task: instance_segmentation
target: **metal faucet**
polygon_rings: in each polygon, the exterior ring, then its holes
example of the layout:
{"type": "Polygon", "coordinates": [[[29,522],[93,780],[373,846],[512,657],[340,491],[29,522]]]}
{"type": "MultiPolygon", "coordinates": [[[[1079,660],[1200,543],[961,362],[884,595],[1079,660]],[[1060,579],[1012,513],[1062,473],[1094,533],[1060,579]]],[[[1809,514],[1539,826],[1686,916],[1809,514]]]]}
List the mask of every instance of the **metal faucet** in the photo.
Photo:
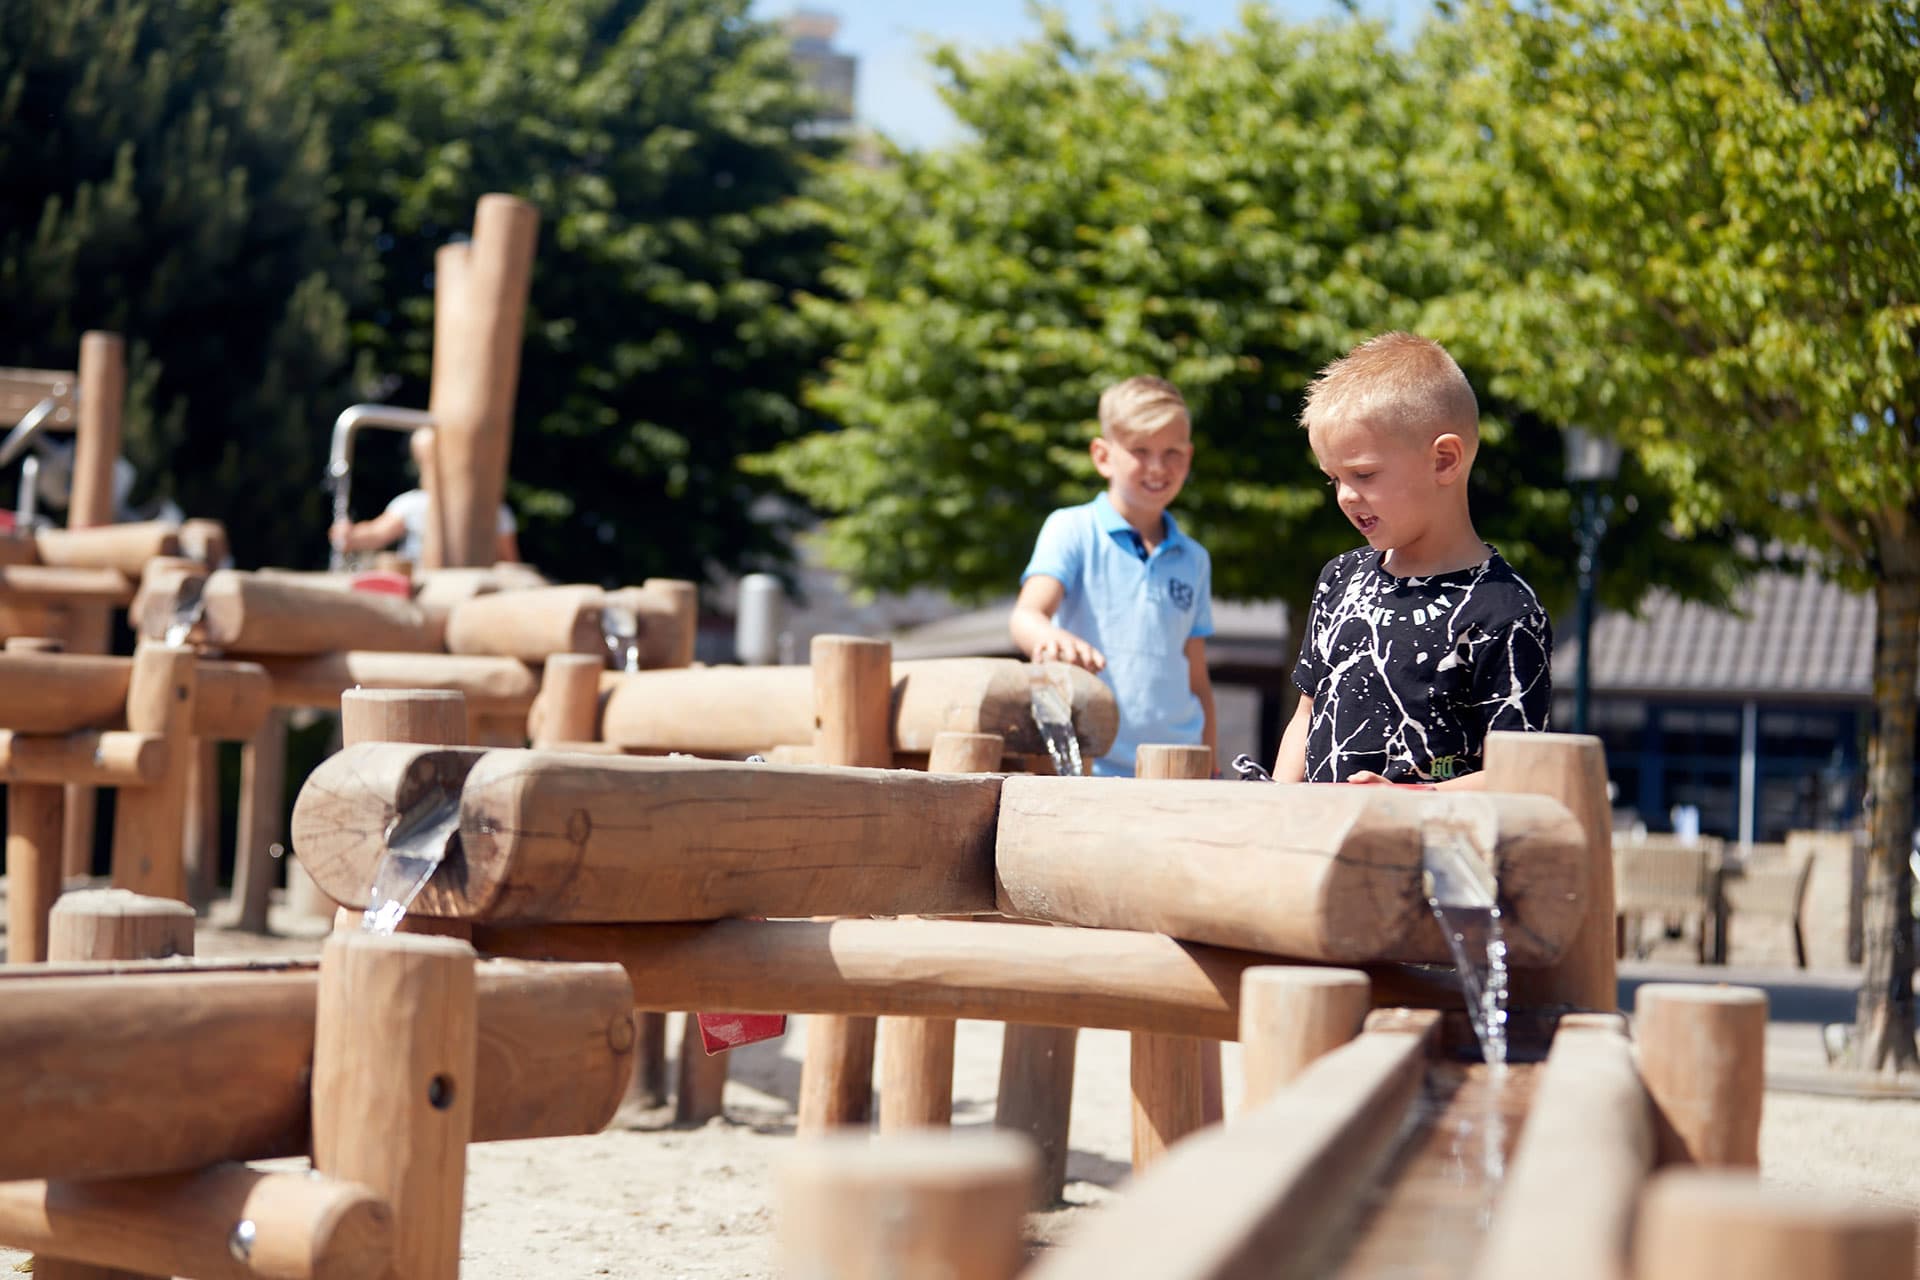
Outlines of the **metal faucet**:
{"type": "MultiPolygon", "coordinates": [[[[0,466],[5,466],[38,440],[59,406],[59,400],[50,396],[43,399],[25,414],[0,443],[0,466]]],[[[30,529],[36,517],[36,488],[39,472],[39,458],[30,456],[23,462],[16,499],[16,528],[30,529]]]]}
{"type": "MultiPolygon", "coordinates": [[[[433,426],[431,417],[424,411],[379,404],[356,404],[342,411],[334,422],[325,483],[333,498],[335,518],[344,518],[348,508],[351,460],[354,439],[358,430],[367,427],[412,431],[433,426]]],[[[346,569],[346,554],[336,546],[331,553],[330,568],[337,573],[346,569]]]]}

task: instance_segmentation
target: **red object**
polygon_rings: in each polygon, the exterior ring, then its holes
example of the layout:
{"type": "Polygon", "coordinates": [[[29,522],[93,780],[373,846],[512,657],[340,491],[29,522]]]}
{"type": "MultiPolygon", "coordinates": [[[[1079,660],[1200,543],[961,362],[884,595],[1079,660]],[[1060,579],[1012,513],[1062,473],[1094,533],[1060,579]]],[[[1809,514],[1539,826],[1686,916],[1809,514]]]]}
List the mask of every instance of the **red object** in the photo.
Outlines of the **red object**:
{"type": "Polygon", "coordinates": [[[389,571],[370,571],[356,575],[349,584],[352,591],[396,596],[402,598],[411,598],[413,584],[407,575],[389,571]]]}
{"type": "Polygon", "coordinates": [[[14,512],[0,509],[0,533],[12,533],[16,527],[16,517],[14,512]]]}
{"type": "Polygon", "coordinates": [[[695,1015],[704,1050],[709,1056],[734,1048],[781,1036],[786,1031],[787,1015],[716,1013],[699,1013],[695,1015]]]}

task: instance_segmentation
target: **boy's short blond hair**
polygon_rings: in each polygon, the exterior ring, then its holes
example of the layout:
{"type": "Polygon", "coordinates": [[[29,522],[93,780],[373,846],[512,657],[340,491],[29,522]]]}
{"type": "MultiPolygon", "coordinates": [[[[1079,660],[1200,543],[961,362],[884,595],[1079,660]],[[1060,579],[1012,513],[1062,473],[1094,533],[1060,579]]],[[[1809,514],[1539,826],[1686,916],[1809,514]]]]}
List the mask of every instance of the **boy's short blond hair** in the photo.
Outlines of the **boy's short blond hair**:
{"type": "Polygon", "coordinates": [[[1301,421],[1310,433],[1342,424],[1360,422],[1403,429],[1429,438],[1447,432],[1459,435],[1471,449],[1478,441],[1478,409],[1476,396],[1459,366],[1439,343],[1413,334],[1395,331],[1373,337],[1325,367],[1309,387],[1301,421]]]}
{"type": "Polygon", "coordinates": [[[1137,375],[1109,386],[1102,394],[1098,403],[1098,416],[1101,435],[1109,439],[1146,435],[1159,430],[1176,419],[1188,422],[1189,416],[1184,398],[1172,383],[1162,378],[1149,375],[1137,375]]]}

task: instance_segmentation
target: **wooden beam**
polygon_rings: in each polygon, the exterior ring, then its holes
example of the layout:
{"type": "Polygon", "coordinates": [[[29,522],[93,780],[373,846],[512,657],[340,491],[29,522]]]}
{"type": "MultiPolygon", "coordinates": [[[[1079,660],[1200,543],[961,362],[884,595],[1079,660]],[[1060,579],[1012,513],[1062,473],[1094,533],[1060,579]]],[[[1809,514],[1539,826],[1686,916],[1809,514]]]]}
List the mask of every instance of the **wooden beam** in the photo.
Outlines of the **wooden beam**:
{"type": "Polygon", "coordinates": [[[287,719],[284,710],[272,709],[254,736],[248,740],[242,750],[239,807],[236,829],[236,857],[232,897],[238,905],[236,928],[253,933],[266,933],[275,859],[272,851],[285,840],[286,808],[285,804],[287,719]]]}
{"type": "Polygon", "coordinates": [[[92,786],[139,787],[158,780],[164,761],[163,739],[160,735],[117,731],[86,731],[58,736],[26,735],[0,730],[0,784],[81,783],[92,786]]]}
{"type": "Polygon", "coordinates": [[[1209,781],[1135,781],[1123,787],[1085,779],[1011,776],[1003,783],[995,852],[999,907],[1007,915],[1094,927],[1147,930],[1198,941],[1329,963],[1380,961],[1448,963],[1451,957],[1427,906],[1421,877],[1423,840],[1438,838],[1465,845],[1490,862],[1498,879],[1510,964],[1527,967],[1553,961],[1582,919],[1585,833],[1561,805],[1542,797],[1339,786],[1277,785],[1229,787],[1209,781]]]}
{"type": "Polygon", "coordinates": [[[230,653],[269,656],[307,656],[351,650],[418,653],[439,647],[437,635],[423,611],[409,600],[362,592],[337,592],[287,578],[219,569],[209,575],[204,591],[205,610],[202,625],[207,644],[230,653]]]}
{"type": "Polygon", "coordinates": [[[433,689],[454,690],[466,696],[469,714],[526,714],[538,690],[538,678],[524,663],[508,658],[419,653],[364,652],[352,649],[304,658],[268,658],[260,664],[270,677],[273,706],[291,708],[337,709],[342,690],[352,688],[433,689]]]}
{"type": "Polygon", "coordinates": [[[554,750],[571,749],[571,744],[596,742],[599,735],[600,677],[606,666],[600,655],[555,653],[545,659],[539,692],[526,720],[533,746],[554,750]]]}
{"type": "Polygon", "coordinates": [[[49,528],[34,533],[39,563],[47,566],[75,569],[106,569],[137,578],[152,559],[180,555],[179,527],[167,522],[153,521],[123,524],[106,524],[96,527],[49,528]]]}
{"type": "Polygon", "coordinates": [[[512,657],[527,662],[541,662],[550,655],[568,653],[604,658],[606,647],[601,626],[606,593],[595,586],[560,586],[477,596],[453,606],[447,617],[445,646],[453,654],[512,657]]]}

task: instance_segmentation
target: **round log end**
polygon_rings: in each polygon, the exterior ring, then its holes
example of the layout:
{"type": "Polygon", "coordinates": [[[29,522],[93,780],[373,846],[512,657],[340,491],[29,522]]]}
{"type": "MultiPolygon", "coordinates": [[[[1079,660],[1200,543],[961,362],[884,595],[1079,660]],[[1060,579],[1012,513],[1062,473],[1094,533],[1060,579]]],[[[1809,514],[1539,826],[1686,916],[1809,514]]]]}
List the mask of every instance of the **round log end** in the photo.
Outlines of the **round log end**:
{"type": "Polygon", "coordinates": [[[1915,1221],[1903,1208],[1828,1192],[1764,1183],[1755,1174],[1717,1170],[1675,1169],[1654,1177],[1643,1195],[1634,1239],[1635,1275],[1643,1280],[1666,1280],[1713,1275],[1739,1276],[1751,1280],[1905,1280],[1913,1274],[1916,1243],[1915,1221]]]}

